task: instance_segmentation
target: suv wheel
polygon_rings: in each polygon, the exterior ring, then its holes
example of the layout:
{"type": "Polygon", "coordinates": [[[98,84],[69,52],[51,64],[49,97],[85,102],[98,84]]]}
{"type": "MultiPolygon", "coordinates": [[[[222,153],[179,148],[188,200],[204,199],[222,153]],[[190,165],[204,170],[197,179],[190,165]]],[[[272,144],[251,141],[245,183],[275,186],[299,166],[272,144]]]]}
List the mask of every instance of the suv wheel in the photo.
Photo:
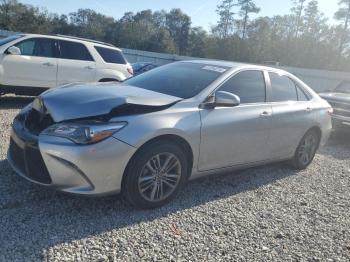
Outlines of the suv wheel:
{"type": "Polygon", "coordinates": [[[183,151],[178,145],[171,143],[162,141],[158,141],[150,144],[140,150],[129,163],[123,187],[123,192],[128,201],[132,203],[135,206],[141,208],[154,208],[159,207],[171,201],[176,195],[185,182],[187,177],[188,167],[187,169],[188,162],[183,151]]]}

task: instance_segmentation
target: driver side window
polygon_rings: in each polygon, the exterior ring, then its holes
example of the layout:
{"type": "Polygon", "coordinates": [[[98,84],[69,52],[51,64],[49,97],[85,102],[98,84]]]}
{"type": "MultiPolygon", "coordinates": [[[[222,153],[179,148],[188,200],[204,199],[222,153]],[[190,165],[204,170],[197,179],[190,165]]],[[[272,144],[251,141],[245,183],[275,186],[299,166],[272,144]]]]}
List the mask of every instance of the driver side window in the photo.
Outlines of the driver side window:
{"type": "Polygon", "coordinates": [[[44,57],[48,57],[50,58],[54,57],[54,50],[55,46],[54,45],[54,41],[50,39],[40,38],[30,38],[32,39],[28,39],[16,44],[15,46],[19,48],[21,52],[21,55],[30,56],[44,57]]]}
{"type": "Polygon", "coordinates": [[[219,89],[219,91],[224,91],[229,92],[236,95],[240,97],[241,104],[254,103],[262,103],[266,101],[266,88],[264,75],[262,71],[256,70],[249,70],[243,71],[238,73],[232,77],[222,85],[219,89]]]}

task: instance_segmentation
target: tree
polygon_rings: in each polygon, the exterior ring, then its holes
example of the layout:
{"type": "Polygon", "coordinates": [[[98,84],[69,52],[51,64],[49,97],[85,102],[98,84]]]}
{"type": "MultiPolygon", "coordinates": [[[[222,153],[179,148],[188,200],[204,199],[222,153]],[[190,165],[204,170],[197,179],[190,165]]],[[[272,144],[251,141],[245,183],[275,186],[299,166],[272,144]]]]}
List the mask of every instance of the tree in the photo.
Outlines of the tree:
{"type": "Polygon", "coordinates": [[[340,38],[339,49],[339,56],[340,54],[340,57],[344,50],[344,46],[346,41],[348,37],[348,31],[350,16],[350,0],[340,0],[339,5],[341,6],[339,10],[336,12],[334,17],[335,19],[343,22],[343,31],[340,38]]]}
{"type": "Polygon", "coordinates": [[[303,17],[302,38],[298,40],[298,45],[297,45],[300,55],[300,65],[304,65],[311,68],[313,64],[321,64],[321,62],[323,55],[320,51],[322,47],[324,41],[327,37],[328,30],[327,20],[324,15],[319,9],[317,0],[313,0],[308,3],[305,9],[305,13],[303,17]]]}
{"type": "Polygon", "coordinates": [[[167,28],[169,31],[172,38],[173,38],[177,48],[179,54],[184,55],[186,52],[187,47],[188,43],[190,30],[191,26],[191,18],[187,15],[182,12],[181,9],[173,9],[167,14],[166,15],[166,24],[167,28]]]}
{"type": "Polygon", "coordinates": [[[249,16],[250,13],[259,13],[260,11],[260,7],[259,9],[253,1],[254,0],[238,0],[238,4],[241,8],[240,9],[240,15],[243,19],[243,24],[242,37],[244,40],[246,33],[246,32],[249,16]]]}
{"type": "Polygon", "coordinates": [[[195,27],[191,29],[189,37],[188,54],[189,55],[197,57],[205,57],[206,42],[208,35],[207,37],[207,32],[201,27],[195,27]]]}
{"type": "Polygon", "coordinates": [[[317,0],[313,0],[308,3],[308,4],[305,9],[305,14],[303,18],[303,26],[302,28],[303,32],[301,32],[309,37],[311,37],[316,41],[320,40],[321,35],[323,31],[327,26],[326,21],[327,23],[327,17],[326,19],[324,15],[319,9],[317,0]]]}
{"type": "Polygon", "coordinates": [[[335,14],[335,18],[342,22],[337,25],[330,25],[325,17],[320,11],[316,0],[294,0],[294,6],[291,14],[281,16],[261,17],[251,20],[248,15],[258,11],[252,0],[223,0],[217,9],[220,18],[217,25],[213,27],[211,33],[207,33],[203,28],[191,26],[191,18],[179,9],[174,9],[169,12],[162,10],[158,11],[144,10],[136,13],[128,12],[121,18],[116,20],[90,9],[80,9],[72,13],[59,15],[31,5],[22,4],[16,0],[0,0],[0,29],[21,32],[50,34],[57,33],[100,40],[126,48],[210,58],[256,63],[261,63],[265,61],[278,61],[285,65],[327,69],[335,69],[350,70],[350,30],[349,26],[350,12],[350,0],[341,0],[339,11],[335,14]],[[240,20],[235,20],[234,8],[239,9],[240,20]]]}
{"type": "Polygon", "coordinates": [[[104,40],[110,29],[114,24],[114,19],[98,13],[93,10],[89,9],[78,9],[78,12],[73,12],[69,14],[69,19],[71,23],[74,27],[72,28],[75,32],[73,33],[78,36],[90,38],[97,40],[104,40]]]}
{"type": "Polygon", "coordinates": [[[296,18],[295,31],[295,37],[299,37],[298,36],[302,21],[302,17],[305,6],[305,4],[307,0],[292,0],[292,1],[294,5],[292,9],[291,10],[293,14],[294,14],[296,18]]]}
{"type": "Polygon", "coordinates": [[[213,29],[213,33],[217,34],[220,37],[224,39],[230,36],[231,34],[234,30],[235,21],[234,17],[235,13],[232,11],[235,6],[237,6],[236,0],[223,0],[222,4],[217,6],[217,7],[216,11],[220,18],[217,25],[213,29]]]}

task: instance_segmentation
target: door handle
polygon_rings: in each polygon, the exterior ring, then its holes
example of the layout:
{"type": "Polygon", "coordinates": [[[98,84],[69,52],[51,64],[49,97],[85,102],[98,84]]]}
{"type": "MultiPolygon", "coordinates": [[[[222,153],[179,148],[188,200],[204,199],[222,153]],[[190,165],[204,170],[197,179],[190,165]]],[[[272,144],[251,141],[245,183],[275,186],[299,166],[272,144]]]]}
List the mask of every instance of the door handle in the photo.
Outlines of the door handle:
{"type": "Polygon", "coordinates": [[[312,108],[311,107],[307,107],[306,110],[307,112],[311,112],[312,110],[312,108]]]}
{"type": "Polygon", "coordinates": [[[46,62],[42,64],[45,66],[49,66],[50,67],[55,65],[49,62],[46,62]]]}
{"type": "Polygon", "coordinates": [[[267,111],[265,111],[261,113],[260,116],[263,117],[267,117],[271,115],[271,113],[267,111]]]}
{"type": "Polygon", "coordinates": [[[91,70],[96,69],[94,67],[90,66],[86,66],[85,69],[87,69],[91,70]]]}

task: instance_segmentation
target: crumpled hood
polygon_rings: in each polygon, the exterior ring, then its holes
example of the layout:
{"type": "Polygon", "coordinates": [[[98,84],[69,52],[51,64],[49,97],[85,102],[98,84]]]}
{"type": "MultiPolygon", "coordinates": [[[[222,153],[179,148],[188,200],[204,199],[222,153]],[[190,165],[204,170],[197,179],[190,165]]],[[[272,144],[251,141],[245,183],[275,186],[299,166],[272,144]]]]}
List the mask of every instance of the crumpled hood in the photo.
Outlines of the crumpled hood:
{"type": "Polygon", "coordinates": [[[44,111],[40,107],[44,106],[46,112],[49,113],[55,122],[98,116],[107,115],[123,106],[127,111],[126,105],[130,106],[130,111],[136,107],[151,111],[157,111],[157,108],[162,109],[166,106],[171,105],[182,99],[176,97],[122,84],[108,83],[95,83],[93,84],[74,84],[48,90],[35,99],[32,107],[39,111],[44,111]]]}
{"type": "Polygon", "coordinates": [[[350,94],[342,93],[330,92],[326,92],[328,93],[319,93],[319,96],[324,99],[328,101],[342,102],[349,103],[350,103],[350,94]]]}

